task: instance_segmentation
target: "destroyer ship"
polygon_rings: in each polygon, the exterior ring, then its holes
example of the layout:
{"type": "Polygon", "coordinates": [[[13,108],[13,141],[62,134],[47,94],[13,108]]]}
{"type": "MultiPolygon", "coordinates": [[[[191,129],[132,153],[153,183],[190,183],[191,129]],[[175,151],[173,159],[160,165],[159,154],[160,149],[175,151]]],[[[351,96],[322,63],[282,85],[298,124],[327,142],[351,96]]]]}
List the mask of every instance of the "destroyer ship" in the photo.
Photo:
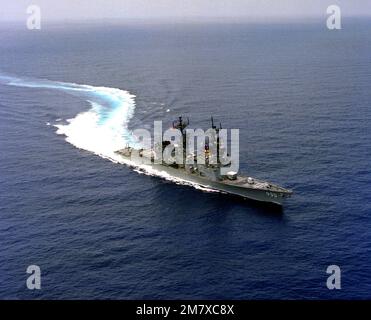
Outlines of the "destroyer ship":
{"type": "MultiPolygon", "coordinates": [[[[133,167],[139,167],[144,164],[150,168],[161,173],[172,177],[198,186],[216,191],[262,202],[271,203],[282,206],[284,200],[292,195],[292,191],[267,181],[262,180],[248,176],[241,175],[237,172],[229,171],[223,174],[221,168],[226,166],[225,162],[221,163],[220,158],[219,131],[222,127],[217,128],[214,124],[213,118],[211,118],[212,123],[212,127],[215,131],[217,136],[216,141],[217,159],[216,163],[209,162],[209,146],[206,142],[204,151],[206,161],[198,164],[195,156],[192,164],[187,164],[186,160],[181,163],[170,163],[163,161],[159,162],[155,160],[157,154],[155,148],[147,149],[128,146],[114,152],[133,167]]],[[[182,151],[185,155],[184,159],[188,158],[185,152],[186,140],[186,134],[185,129],[189,124],[189,120],[185,121],[180,116],[178,120],[173,122],[172,128],[180,131],[184,142],[182,151]]],[[[171,141],[162,141],[161,145],[156,146],[162,153],[167,146],[174,142],[171,141]]]]}

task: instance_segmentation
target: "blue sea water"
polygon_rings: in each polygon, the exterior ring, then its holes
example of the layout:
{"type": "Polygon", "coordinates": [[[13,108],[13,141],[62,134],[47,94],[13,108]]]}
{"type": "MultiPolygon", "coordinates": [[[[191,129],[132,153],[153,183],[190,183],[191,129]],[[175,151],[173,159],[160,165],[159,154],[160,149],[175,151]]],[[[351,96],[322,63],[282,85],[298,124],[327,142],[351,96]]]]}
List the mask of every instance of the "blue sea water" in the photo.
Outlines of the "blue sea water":
{"type": "Polygon", "coordinates": [[[323,23],[300,24],[137,24],[45,25],[40,31],[30,31],[19,25],[0,25],[0,299],[80,299],[342,299],[371,298],[371,216],[370,124],[371,120],[371,20],[345,20],[342,30],[328,31],[323,23]],[[223,122],[224,127],[240,129],[240,169],[246,174],[276,182],[294,190],[294,196],[286,202],[282,211],[220,194],[207,192],[136,172],[112,158],[112,151],[130,137],[130,130],[138,127],[151,129],[154,119],[169,123],[179,115],[189,115],[192,127],[208,128],[210,115],[223,122]],[[41,267],[43,289],[30,291],[26,288],[27,267],[33,263],[41,267]],[[328,290],[326,268],[334,263],[342,269],[342,290],[328,290]]]}

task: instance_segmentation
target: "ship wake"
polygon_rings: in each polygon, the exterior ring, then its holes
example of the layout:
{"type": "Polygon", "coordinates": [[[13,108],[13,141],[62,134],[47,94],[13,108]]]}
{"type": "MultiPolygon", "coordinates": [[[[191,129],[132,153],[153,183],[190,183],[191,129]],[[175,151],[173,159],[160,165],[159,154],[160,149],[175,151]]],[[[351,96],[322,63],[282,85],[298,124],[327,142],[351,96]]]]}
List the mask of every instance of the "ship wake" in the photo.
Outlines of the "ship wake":
{"type": "MultiPolygon", "coordinates": [[[[119,155],[114,152],[128,145],[138,147],[136,141],[128,127],[129,121],[133,117],[136,105],[135,102],[135,96],[128,91],[117,88],[54,81],[28,78],[19,78],[11,76],[0,75],[0,83],[13,86],[57,90],[80,98],[88,103],[90,107],[87,111],[80,112],[75,117],[61,121],[64,119],[56,119],[53,125],[57,128],[56,133],[65,136],[65,140],[77,148],[85,150],[116,163],[125,164],[133,167],[135,171],[146,175],[157,176],[172,182],[179,184],[192,186],[197,189],[208,192],[218,192],[218,191],[195,183],[176,178],[163,171],[157,170],[147,165],[143,165],[139,166],[124,159],[119,155]]],[[[48,121],[47,125],[51,125],[48,121]]]]}

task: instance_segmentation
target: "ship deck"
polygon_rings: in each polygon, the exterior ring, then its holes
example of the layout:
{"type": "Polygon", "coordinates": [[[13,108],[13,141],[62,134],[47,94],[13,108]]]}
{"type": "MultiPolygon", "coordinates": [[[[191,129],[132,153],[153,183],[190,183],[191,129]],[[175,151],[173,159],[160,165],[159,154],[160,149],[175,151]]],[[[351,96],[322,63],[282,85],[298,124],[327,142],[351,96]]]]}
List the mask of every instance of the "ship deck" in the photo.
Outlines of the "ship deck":
{"type": "MultiPolygon", "coordinates": [[[[237,176],[237,179],[234,180],[224,179],[221,181],[219,183],[231,186],[236,186],[249,189],[261,190],[288,194],[292,194],[292,191],[279,186],[267,181],[261,180],[255,178],[242,176],[237,176]]],[[[115,152],[125,158],[130,159],[132,149],[128,148],[126,148],[119,150],[115,152]]],[[[192,176],[197,174],[191,173],[193,174],[187,173],[192,176]]]]}
{"type": "Polygon", "coordinates": [[[252,178],[253,183],[250,183],[248,177],[240,176],[238,176],[236,180],[223,180],[223,183],[229,185],[234,186],[238,186],[240,187],[254,189],[263,190],[276,192],[287,193],[291,194],[293,192],[292,191],[271,183],[266,181],[261,180],[254,178],[252,178]]]}

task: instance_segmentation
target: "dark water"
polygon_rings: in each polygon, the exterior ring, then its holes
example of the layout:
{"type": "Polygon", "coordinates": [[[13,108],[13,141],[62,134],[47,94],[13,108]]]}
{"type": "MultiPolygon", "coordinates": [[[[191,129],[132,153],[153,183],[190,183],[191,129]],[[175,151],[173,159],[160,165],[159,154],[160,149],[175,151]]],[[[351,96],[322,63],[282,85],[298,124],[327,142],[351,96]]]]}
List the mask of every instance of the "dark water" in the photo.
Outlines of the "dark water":
{"type": "MultiPolygon", "coordinates": [[[[26,30],[19,26],[2,26],[0,30],[0,264],[0,298],[115,298],[229,298],[233,299],[290,298],[371,298],[370,169],[371,146],[370,135],[371,107],[371,21],[344,21],[342,31],[328,31],[323,24],[293,25],[217,25],[45,26],[38,32],[26,30]],[[66,136],[57,134],[55,124],[68,125],[65,121],[92,109],[88,101],[101,99],[102,105],[97,112],[105,119],[129,118],[124,102],[117,110],[111,95],[99,96],[102,92],[77,92],[60,88],[61,82],[123,89],[135,95],[135,111],[127,126],[151,128],[154,119],[168,123],[180,114],[191,116],[192,126],[207,128],[210,115],[222,120],[225,127],[240,128],[241,170],[249,175],[267,179],[293,189],[295,194],[286,204],[282,213],[267,207],[218,194],[211,194],[137,173],[65,141],[66,136]],[[42,271],[42,290],[32,292],[26,288],[26,267],[32,264],[39,265],[42,271]],[[326,286],[326,267],[332,264],[338,264],[342,271],[342,289],[329,291],[326,286]],[[22,84],[14,87],[4,75],[22,84]]],[[[103,143],[107,137],[85,128],[83,121],[76,124],[73,139],[103,143]]]]}

